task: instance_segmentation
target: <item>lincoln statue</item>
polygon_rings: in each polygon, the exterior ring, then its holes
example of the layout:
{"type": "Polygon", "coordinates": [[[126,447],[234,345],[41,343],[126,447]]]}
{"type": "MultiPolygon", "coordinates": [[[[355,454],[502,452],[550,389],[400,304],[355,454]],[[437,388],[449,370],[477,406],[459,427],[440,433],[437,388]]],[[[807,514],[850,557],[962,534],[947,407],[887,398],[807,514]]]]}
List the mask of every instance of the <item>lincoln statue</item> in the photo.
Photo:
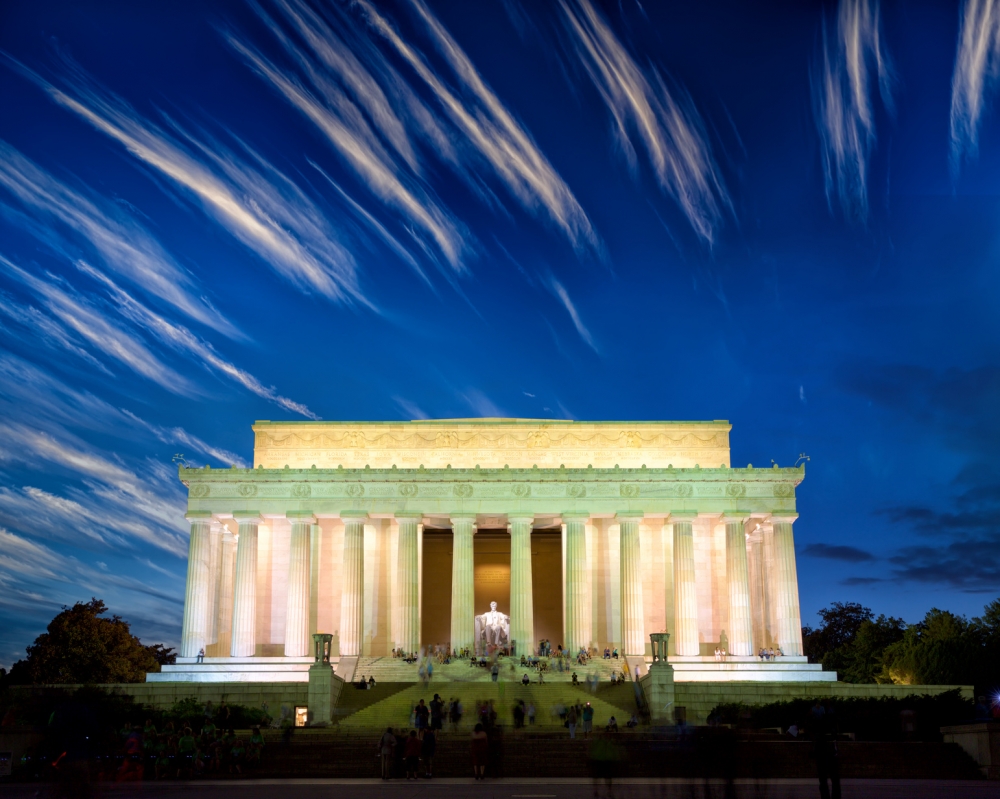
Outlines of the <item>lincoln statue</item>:
{"type": "Polygon", "coordinates": [[[510,625],[509,616],[497,611],[497,602],[491,601],[489,611],[475,617],[475,638],[477,646],[482,644],[493,645],[506,645],[510,643],[510,625]]]}

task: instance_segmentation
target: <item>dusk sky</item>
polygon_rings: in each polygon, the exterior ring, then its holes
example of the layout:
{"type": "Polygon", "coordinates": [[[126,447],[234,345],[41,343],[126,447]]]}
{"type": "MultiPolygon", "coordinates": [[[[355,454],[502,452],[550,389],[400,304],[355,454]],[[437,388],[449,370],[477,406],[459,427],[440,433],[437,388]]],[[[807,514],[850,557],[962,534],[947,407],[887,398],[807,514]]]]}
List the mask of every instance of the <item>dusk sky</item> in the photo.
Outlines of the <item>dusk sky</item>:
{"type": "Polygon", "coordinates": [[[856,601],[916,623],[932,605],[972,616],[1000,593],[1000,142],[1000,12],[993,3],[703,3],[482,0],[478,2],[335,0],[32,2],[0,4],[0,666],[16,661],[61,606],[99,596],[146,642],[179,642],[189,528],[173,455],[215,467],[251,463],[254,419],[381,420],[489,416],[599,420],[730,420],[733,466],[789,466],[808,454],[795,528],[803,624],[832,601],[856,601]]]}

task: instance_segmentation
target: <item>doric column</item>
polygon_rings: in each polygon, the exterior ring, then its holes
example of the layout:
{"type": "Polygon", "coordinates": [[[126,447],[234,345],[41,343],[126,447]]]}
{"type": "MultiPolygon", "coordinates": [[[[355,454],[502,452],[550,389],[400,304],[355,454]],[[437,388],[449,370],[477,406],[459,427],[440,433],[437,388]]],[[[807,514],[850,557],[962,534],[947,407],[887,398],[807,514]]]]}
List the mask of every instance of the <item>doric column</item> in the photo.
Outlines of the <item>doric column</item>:
{"type": "Polygon", "coordinates": [[[399,530],[397,555],[399,591],[399,618],[400,628],[396,639],[397,645],[407,653],[417,652],[419,648],[419,589],[418,556],[418,529],[422,515],[401,513],[396,515],[399,530]]]}
{"type": "Polygon", "coordinates": [[[765,576],[763,536],[758,522],[755,527],[750,533],[747,540],[748,548],[748,560],[751,604],[753,624],[753,651],[771,645],[767,635],[767,607],[765,589],[765,576]]]}
{"type": "Polygon", "coordinates": [[[210,602],[209,598],[210,578],[210,537],[211,515],[207,513],[190,513],[185,517],[191,524],[186,588],[180,653],[182,657],[196,657],[201,649],[208,644],[210,602]]]}
{"type": "Polygon", "coordinates": [[[368,518],[367,513],[345,513],[340,514],[344,525],[344,545],[342,599],[340,635],[340,656],[355,657],[362,655],[364,609],[364,525],[368,518]]]}
{"type": "Polygon", "coordinates": [[[697,514],[672,514],[670,519],[673,529],[673,555],[675,611],[674,630],[674,650],[678,656],[696,656],[700,654],[700,648],[698,622],[698,607],[694,559],[693,520],[697,514]]]}
{"type": "Polygon", "coordinates": [[[772,517],[774,572],[771,578],[776,608],[778,645],[786,656],[801,656],[803,651],[796,564],[792,526],[798,515],[792,514],[772,517]]]}
{"type": "Polygon", "coordinates": [[[208,610],[207,608],[208,626],[207,640],[210,645],[218,642],[220,633],[218,625],[218,595],[221,570],[221,545],[223,529],[221,523],[213,519],[210,526],[209,539],[208,610]]]}
{"type": "Polygon", "coordinates": [[[255,654],[256,644],[256,599],[258,544],[258,526],[262,520],[258,511],[235,513],[234,518],[238,525],[238,532],[231,643],[231,657],[250,657],[255,654]]]}
{"type": "Polygon", "coordinates": [[[749,514],[734,513],[722,517],[726,532],[726,554],[729,606],[728,654],[740,657],[751,656],[753,644],[749,581],[746,546],[745,519],[749,514]]]}
{"type": "Polygon", "coordinates": [[[639,534],[639,524],[642,518],[641,514],[617,514],[616,519],[620,524],[621,616],[622,646],[625,655],[644,655],[645,650],[639,534]]]}
{"type": "Polygon", "coordinates": [[[453,541],[451,624],[451,644],[453,651],[473,647],[474,629],[474,574],[473,537],[475,533],[475,515],[456,515],[451,518],[453,541]]]}
{"type": "Polygon", "coordinates": [[[510,638],[516,644],[518,654],[529,654],[534,652],[533,599],[531,550],[531,538],[534,516],[509,516],[511,543],[510,610],[510,638]]]}
{"type": "Polygon", "coordinates": [[[589,518],[588,514],[563,514],[564,532],[566,544],[565,603],[565,621],[566,629],[564,635],[569,652],[574,655],[582,648],[588,647],[590,642],[588,628],[590,610],[587,605],[587,579],[586,524],[589,518]]]}
{"type": "Polygon", "coordinates": [[[310,590],[311,530],[316,521],[315,517],[310,511],[287,513],[291,526],[286,605],[286,618],[284,651],[285,657],[304,657],[310,653],[310,590]]]}
{"type": "Polygon", "coordinates": [[[220,548],[220,570],[217,594],[217,611],[218,645],[217,652],[221,657],[231,652],[231,641],[234,595],[234,584],[237,538],[227,527],[223,527],[220,548]]]}

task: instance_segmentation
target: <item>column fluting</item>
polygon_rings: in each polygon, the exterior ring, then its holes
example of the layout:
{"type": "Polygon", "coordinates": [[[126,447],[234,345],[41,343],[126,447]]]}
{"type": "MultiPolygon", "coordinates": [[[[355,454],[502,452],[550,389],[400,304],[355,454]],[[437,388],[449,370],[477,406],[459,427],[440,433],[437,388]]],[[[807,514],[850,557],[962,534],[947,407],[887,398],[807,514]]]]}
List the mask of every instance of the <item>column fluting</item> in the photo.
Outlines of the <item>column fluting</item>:
{"type": "Polygon", "coordinates": [[[588,592],[587,579],[586,524],[589,518],[587,514],[563,514],[564,533],[566,537],[565,618],[566,629],[564,635],[569,652],[574,656],[582,648],[588,648],[590,643],[589,626],[590,610],[587,605],[588,592]]]}
{"type": "Polygon", "coordinates": [[[774,562],[774,573],[772,577],[776,609],[778,644],[785,656],[801,656],[803,651],[801,633],[801,625],[796,563],[792,525],[797,518],[797,514],[772,518],[773,538],[772,547],[774,562]]]}
{"type": "Polygon", "coordinates": [[[231,657],[251,657],[255,654],[256,644],[256,604],[258,541],[258,526],[262,520],[256,511],[234,514],[238,529],[231,643],[231,657]]]}
{"type": "Polygon", "coordinates": [[[286,657],[304,657],[310,653],[310,642],[309,627],[310,617],[311,531],[316,520],[312,512],[298,512],[287,514],[291,526],[286,604],[286,619],[284,653],[286,657]]]}
{"type": "Polygon", "coordinates": [[[400,610],[399,615],[400,629],[396,638],[397,646],[407,653],[416,653],[419,649],[419,612],[418,529],[422,516],[418,514],[396,514],[399,532],[397,554],[400,610]]]}
{"type": "Polygon", "coordinates": [[[451,618],[451,646],[453,650],[472,649],[474,644],[474,568],[473,537],[475,533],[475,515],[463,515],[451,517],[453,536],[452,589],[451,618]]]}
{"type": "Polygon", "coordinates": [[[739,657],[748,657],[752,655],[753,643],[753,635],[745,527],[745,515],[729,515],[722,518],[726,533],[726,555],[729,607],[728,654],[739,657]]]}
{"type": "Polygon", "coordinates": [[[224,526],[221,538],[220,551],[220,570],[217,595],[218,633],[218,646],[217,651],[221,657],[231,652],[232,628],[237,538],[228,528],[224,526]]]}
{"type": "Polygon", "coordinates": [[[209,540],[209,551],[208,600],[207,616],[208,620],[207,641],[209,645],[218,643],[220,633],[218,622],[218,597],[221,568],[221,545],[223,529],[221,523],[214,519],[210,525],[209,540]]]}
{"type": "Polygon", "coordinates": [[[208,644],[210,602],[209,597],[210,554],[210,537],[211,515],[189,514],[185,517],[191,524],[186,588],[180,653],[182,657],[196,657],[201,649],[208,644]]]}
{"type": "Polygon", "coordinates": [[[618,514],[616,518],[620,526],[620,566],[622,646],[625,655],[644,655],[645,650],[639,531],[639,526],[642,516],[618,514]]]}
{"type": "Polygon", "coordinates": [[[368,518],[367,514],[345,514],[341,515],[344,526],[344,547],[341,621],[339,642],[341,656],[350,657],[359,657],[362,653],[364,610],[364,525],[368,518]]]}
{"type": "Polygon", "coordinates": [[[673,530],[673,552],[675,611],[674,650],[678,656],[696,656],[700,654],[698,619],[697,592],[694,555],[693,526],[692,522],[694,515],[687,517],[675,514],[670,517],[673,530]]]}
{"type": "Polygon", "coordinates": [[[510,638],[516,644],[518,654],[530,654],[534,652],[533,595],[531,549],[531,538],[534,516],[510,516],[508,520],[510,525],[511,545],[510,600],[510,638]]]}

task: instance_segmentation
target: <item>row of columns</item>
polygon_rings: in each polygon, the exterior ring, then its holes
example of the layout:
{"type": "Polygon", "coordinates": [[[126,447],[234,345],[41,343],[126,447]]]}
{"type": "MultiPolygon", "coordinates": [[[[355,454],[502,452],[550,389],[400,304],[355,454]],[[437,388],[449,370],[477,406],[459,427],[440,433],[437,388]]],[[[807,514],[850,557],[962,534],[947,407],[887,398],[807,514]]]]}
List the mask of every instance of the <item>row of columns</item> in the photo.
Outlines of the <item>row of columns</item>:
{"type": "MultiPolygon", "coordinates": [[[[234,515],[239,534],[233,537],[208,515],[190,514],[191,532],[181,648],[181,657],[193,657],[229,627],[231,657],[252,657],[256,649],[256,591],[259,512],[234,515]]],[[[307,513],[288,513],[291,529],[286,615],[285,656],[303,657],[309,653],[310,625],[311,534],[317,518],[307,513]]],[[[772,571],[765,576],[774,598],[778,644],[786,655],[801,655],[800,615],[792,527],[795,516],[772,518],[772,571]]],[[[698,606],[694,559],[693,522],[697,514],[672,514],[675,653],[680,656],[699,655],[698,606]]],[[[744,515],[722,516],[725,529],[729,621],[728,652],[735,656],[752,656],[754,634],[744,515]]],[[[367,514],[342,514],[344,535],[340,654],[347,657],[361,655],[364,612],[364,530],[367,514]]],[[[619,514],[621,617],[622,646],[625,654],[643,655],[645,648],[639,531],[642,514],[619,514]]],[[[586,548],[587,514],[563,514],[566,560],[564,579],[566,642],[571,651],[588,646],[586,597],[589,578],[586,548]]],[[[474,577],[473,538],[476,531],[475,515],[451,516],[453,534],[451,644],[454,649],[474,648],[474,577]]],[[[533,516],[510,516],[511,552],[511,640],[530,647],[534,640],[531,541],[533,516]]],[[[419,644],[418,514],[398,514],[399,536],[400,628],[396,644],[406,651],[417,651],[419,644]]]]}

